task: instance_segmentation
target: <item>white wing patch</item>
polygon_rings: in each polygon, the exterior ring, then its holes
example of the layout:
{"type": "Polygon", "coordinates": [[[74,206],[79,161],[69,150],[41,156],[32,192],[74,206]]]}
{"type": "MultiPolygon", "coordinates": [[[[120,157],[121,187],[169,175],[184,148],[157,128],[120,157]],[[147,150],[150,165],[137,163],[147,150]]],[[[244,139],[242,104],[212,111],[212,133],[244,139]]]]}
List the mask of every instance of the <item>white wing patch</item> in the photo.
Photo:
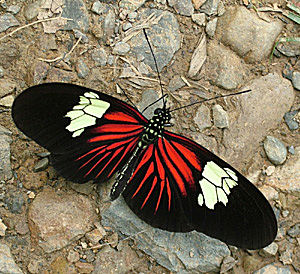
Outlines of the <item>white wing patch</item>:
{"type": "Polygon", "coordinates": [[[202,174],[203,178],[199,182],[202,191],[202,195],[201,192],[198,197],[198,203],[201,207],[204,203],[209,209],[214,209],[215,204],[218,202],[222,202],[226,206],[228,200],[228,196],[232,187],[237,186],[238,178],[235,172],[228,168],[222,168],[212,161],[210,161],[205,165],[204,170],[202,174]]]}
{"type": "Polygon", "coordinates": [[[73,109],[66,114],[65,117],[69,117],[71,120],[70,124],[65,128],[69,131],[73,133],[71,137],[76,137],[81,135],[85,128],[96,124],[96,119],[102,117],[109,107],[110,103],[104,101],[99,99],[99,97],[96,93],[92,92],[87,92],[82,96],[80,96],[80,100],[78,104],[73,107],[73,109]]]}

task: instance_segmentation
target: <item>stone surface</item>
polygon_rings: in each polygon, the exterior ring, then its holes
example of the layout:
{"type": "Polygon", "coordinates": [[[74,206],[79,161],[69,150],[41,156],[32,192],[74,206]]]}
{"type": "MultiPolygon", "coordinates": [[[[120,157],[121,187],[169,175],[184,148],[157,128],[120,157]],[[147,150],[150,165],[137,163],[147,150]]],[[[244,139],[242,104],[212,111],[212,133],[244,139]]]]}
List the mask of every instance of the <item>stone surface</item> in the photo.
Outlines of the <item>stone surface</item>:
{"type": "Polygon", "coordinates": [[[5,97],[0,99],[0,105],[6,107],[11,107],[13,103],[14,99],[14,96],[13,95],[9,95],[5,97]]]}
{"type": "Polygon", "coordinates": [[[185,83],[180,76],[181,75],[175,75],[170,81],[168,86],[168,90],[171,92],[173,92],[185,86],[186,85],[185,83]]]}
{"type": "Polygon", "coordinates": [[[20,57],[20,53],[19,46],[15,43],[11,41],[5,41],[5,43],[0,43],[0,57],[1,55],[0,61],[0,65],[2,65],[4,69],[8,69],[14,61],[20,57]]]}
{"type": "Polygon", "coordinates": [[[107,62],[107,55],[106,51],[102,48],[97,48],[93,50],[92,49],[91,56],[92,58],[95,62],[96,66],[105,66],[107,62]]]}
{"type": "Polygon", "coordinates": [[[234,257],[228,256],[226,257],[225,257],[223,261],[221,266],[220,273],[225,273],[234,267],[234,265],[236,265],[238,261],[233,258],[234,257]]]}
{"type": "Polygon", "coordinates": [[[300,72],[298,71],[294,71],[296,72],[293,72],[292,78],[292,82],[295,89],[300,90],[300,72]]]}
{"type": "Polygon", "coordinates": [[[23,195],[19,190],[18,192],[16,191],[10,190],[6,193],[4,201],[7,206],[8,210],[13,213],[21,213],[22,211],[23,206],[25,202],[23,195]]]}
{"type": "Polygon", "coordinates": [[[2,66],[0,66],[0,77],[1,79],[4,75],[4,70],[2,66]]]}
{"type": "Polygon", "coordinates": [[[88,77],[89,71],[90,71],[88,66],[86,64],[83,59],[79,59],[76,67],[77,73],[79,78],[84,79],[88,77]]]}
{"type": "Polygon", "coordinates": [[[278,244],[274,242],[260,250],[259,254],[264,257],[275,256],[278,250],[278,244]]]}
{"type": "Polygon", "coordinates": [[[297,120],[296,122],[296,115],[300,112],[295,110],[296,111],[293,111],[285,113],[284,118],[284,119],[290,130],[297,130],[299,128],[299,124],[297,120]]]}
{"type": "MultiPolygon", "coordinates": [[[[158,94],[155,90],[149,89],[143,92],[141,101],[138,104],[138,109],[141,111],[143,111],[150,103],[155,101],[160,98],[159,97],[158,94]]],[[[155,109],[159,107],[162,107],[162,101],[160,100],[147,109],[143,114],[147,119],[151,119],[151,118],[153,115],[155,109]]]]}
{"type": "Polygon", "coordinates": [[[290,235],[292,237],[297,238],[295,237],[300,237],[300,223],[297,224],[293,226],[287,231],[288,235],[290,235]]]}
{"type": "Polygon", "coordinates": [[[0,33],[3,32],[11,27],[20,25],[20,23],[18,21],[12,14],[8,13],[4,13],[4,14],[0,16],[0,33]]]}
{"type": "Polygon", "coordinates": [[[11,132],[5,128],[0,125],[0,181],[3,180],[7,180],[11,178],[12,177],[12,173],[10,159],[10,145],[12,141],[11,136],[11,132]]]}
{"type": "Polygon", "coordinates": [[[48,167],[49,163],[49,159],[47,158],[48,157],[44,158],[38,161],[34,167],[34,171],[37,172],[44,170],[48,167]]]}
{"type": "Polygon", "coordinates": [[[16,264],[12,256],[10,249],[7,245],[4,244],[0,244],[0,273],[11,274],[21,274],[23,273],[19,267],[16,264]]]}
{"type": "Polygon", "coordinates": [[[85,4],[82,0],[65,0],[63,8],[62,17],[74,19],[71,22],[71,20],[66,23],[63,28],[65,30],[81,29],[83,32],[87,32],[89,28],[89,16],[85,4]]]}
{"type": "Polygon", "coordinates": [[[228,116],[226,111],[221,107],[223,106],[218,105],[214,105],[212,109],[213,113],[214,125],[219,128],[227,128],[229,124],[228,116]]]}
{"type": "Polygon", "coordinates": [[[7,227],[0,218],[0,236],[3,237],[5,236],[5,232],[7,228],[7,227]]]}
{"type": "Polygon", "coordinates": [[[47,253],[49,253],[62,248],[68,245],[73,241],[78,239],[91,229],[96,217],[92,206],[89,200],[85,197],[81,195],[73,193],[56,192],[51,189],[45,189],[37,195],[30,206],[28,214],[29,226],[33,243],[37,244],[47,253]]]}
{"type": "Polygon", "coordinates": [[[229,45],[238,55],[242,57],[248,62],[254,62],[259,61],[269,56],[272,50],[275,41],[277,37],[281,32],[282,28],[282,23],[279,21],[271,21],[270,23],[258,18],[258,17],[254,11],[253,12],[242,6],[234,8],[229,8],[222,17],[219,18],[216,37],[220,39],[225,45],[229,45]]]}
{"type": "Polygon", "coordinates": [[[113,49],[113,54],[122,55],[126,55],[130,50],[130,45],[124,42],[118,42],[113,49]]]}
{"type": "Polygon", "coordinates": [[[43,5],[43,0],[38,0],[28,4],[24,7],[24,15],[27,20],[31,20],[37,16],[41,7],[42,3],[43,5]]]}
{"type": "Polygon", "coordinates": [[[213,18],[212,20],[208,21],[208,22],[205,29],[207,34],[210,38],[213,38],[214,37],[217,25],[218,18],[213,18]]]}
{"type": "Polygon", "coordinates": [[[169,6],[173,7],[178,14],[186,16],[190,16],[193,14],[194,10],[194,8],[191,0],[168,0],[168,2],[169,6]]]}
{"type": "Polygon", "coordinates": [[[200,26],[205,26],[206,22],[206,18],[205,13],[199,13],[195,14],[196,13],[192,14],[192,18],[193,22],[194,22],[200,26]]]}
{"type": "MultiPolygon", "coordinates": [[[[141,21],[148,17],[150,14],[154,14],[155,18],[161,17],[157,24],[152,25],[152,27],[146,30],[149,39],[153,49],[155,57],[157,61],[159,71],[170,62],[173,57],[174,53],[180,48],[181,36],[178,23],[176,17],[171,13],[167,11],[158,10],[154,9],[146,9],[141,15],[141,21]]],[[[131,47],[131,53],[134,57],[140,55],[144,56],[144,62],[151,67],[153,71],[156,71],[154,62],[147,42],[142,31],[140,34],[135,36],[127,42],[131,47]]]]}
{"type": "Polygon", "coordinates": [[[188,75],[190,78],[197,77],[199,74],[204,63],[205,63],[207,56],[207,47],[206,36],[203,32],[200,36],[195,49],[191,58],[188,74],[188,75]]]}
{"type": "Polygon", "coordinates": [[[239,112],[230,119],[230,127],[224,131],[224,135],[223,142],[227,150],[223,153],[222,157],[226,159],[236,168],[242,168],[241,164],[244,160],[249,159],[253,156],[260,144],[265,138],[268,131],[275,128],[281,123],[283,115],[291,108],[294,100],[294,92],[290,82],[275,73],[271,73],[255,80],[249,85],[243,89],[251,89],[251,92],[241,95],[236,98],[240,101],[239,112]]]}
{"type": "Polygon", "coordinates": [[[300,175],[300,147],[296,147],[295,150],[295,155],[287,160],[283,166],[281,166],[277,167],[274,173],[269,177],[267,177],[265,183],[271,186],[284,192],[287,192],[292,194],[298,197],[300,197],[300,179],[299,181],[300,175]]]}
{"type": "Polygon", "coordinates": [[[0,98],[5,96],[11,93],[13,93],[15,88],[16,88],[16,84],[13,80],[7,79],[0,79],[0,98]]]}
{"type": "Polygon", "coordinates": [[[230,90],[235,89],[239,86],[242,85],[246,77],[247,72],[246,67],[243,61],[232,51],[221,44],[214,40],[208,43],[207,51],[208,55],[208,59],[206,65],[206,70],[208,74],[209,80],[216,85],[225,89],[230,90]]]}
{"type": "Polygon", "coordinates": [[[13,14],[16,14],[20,11],[21,7],[17,5],[11,5],[7,8],[7,12],[9,12],[13,14]]]}
{"type": "Polygon", "coordinates": [[[286,147],[281,141],[276,138],[272,136],[267,136],[265,140],[264,141],[264,149],[266,153],[268,158],[273,164],[278,165],[282,164],[285,162],[287,155],[287,151],[286,147]]]}
{"type": "MultiPolygon", "coordinates": [[[[201,272],[218,271],[224,257],[228,256],[230,252],[227,246],[218,240],[209,237],[197,232],[183,233],[172,233],[151,227],[144,222],[135,215],[124,202],[121,197],[111,203],[110,207],[103,212],[102,217],[102,222],[104,226],[110,226],[124,234],[133,237],[136,241],[137,247],[156,260],[161,265],[174,272],[182,271],[193,272],[201,272]]],[[[100,251],[99,256],[102,256],[100,251]]]]}
{"type": "Polygon", "coordinates": [[[253,272],[253,274],[270,274],[268,273],[277,274],[290,274],[292,273],[288,267],[280,267],[273,264],[270,264],[258,270],[253,272]]]}
{"type": "Polygon", "coordinates": [[[202,6],[201,4],[201,8],[200,11],[203,12],[209,16],[214,15],[216,15],[218,11],[218,6],[220,2],[220,0],[207,0],[202,6]]]}
{"type": "Polygon", "coordinates": [[[195,122],[200,130],[200,131],[210,127],[212,126],[210,111],[210,110],[207,106],[203,105],[201,105],[198,109],[194,118],[194,122],[195,122]]]}
{"type": "Polygon", "coordinates": [[[119,3],[119,7],[129,11],[134,11],[141,7],[146,1],[147,0],[134,0],[136,1],[128,0],[120,0],[119,3]]]}

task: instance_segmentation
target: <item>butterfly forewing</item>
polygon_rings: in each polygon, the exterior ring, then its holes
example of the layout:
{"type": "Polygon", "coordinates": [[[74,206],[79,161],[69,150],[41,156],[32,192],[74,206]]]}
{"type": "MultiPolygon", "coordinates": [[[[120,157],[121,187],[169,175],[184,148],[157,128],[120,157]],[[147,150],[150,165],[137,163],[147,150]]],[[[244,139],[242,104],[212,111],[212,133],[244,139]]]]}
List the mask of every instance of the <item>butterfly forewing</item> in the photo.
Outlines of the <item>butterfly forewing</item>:
{"type": "Polygon", "coordinates": [[[31,87],[19,95],[14,102],[12,110],[13,119],[17,126],[28,136],[47,149],[52,153],[52,160],[55,167],[62,175],[77,182],[84,182],[90,180],[105,180],[109,178],[126,163],[138,142],[139,137],[147,120],[136,109],[121,101],[108,95],[83,87],[75,85],[58,83],[52,83],[31,87]]]}

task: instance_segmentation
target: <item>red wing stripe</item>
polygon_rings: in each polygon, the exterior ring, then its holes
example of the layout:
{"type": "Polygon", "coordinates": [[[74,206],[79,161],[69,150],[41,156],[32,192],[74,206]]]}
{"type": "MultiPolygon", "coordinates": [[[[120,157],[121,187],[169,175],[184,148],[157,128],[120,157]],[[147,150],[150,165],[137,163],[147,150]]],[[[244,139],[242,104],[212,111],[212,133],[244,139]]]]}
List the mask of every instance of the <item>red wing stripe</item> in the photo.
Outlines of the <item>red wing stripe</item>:
{"type": "Polygon", "coordinates": [[[156,213],[160,203],[161,199],[165,184],[165,173],[164,168],[158,155],[157,150],[156,148],[155,151],[155,157],[158,171],[160,179],[160,191],[158,199],[156,206],[155,213],[156,213]]]}
{"type": "Polygon", "coordinates": [[[162,142],[162,138],[159,138],[158,143],[158,144],[160,151],[169,170],[172,174],[180,190],[182,195],[184,196],[188,195],[187,194],[185,187],[184,181],[183,181],[181,176],[179,175],[177,171],[174,167],[172,163],[170,161],[164,150],[164,148],[162,142]]]}
{"type": "Polygon", "coordinates": [[[114,167],[108,175],[108,177],[110,177],[118,166],[124,157],[126,154],[127,156],[128,151],[137,143],[138,137],[134,137],[136,138],[132,139],[131,143],[128,145],[123,154],[123,157],[122,155],[117,163],[116,163],[114,167]]]}
{"type": "Polygon", "coordinates": [[[194,185],[194,181],[192,171],[188,166],[183,159],[171,145],[166,139],[164,139],[164,143],[166,148],[167,153],[173,161],[182,175],[183,175],[185,179],[190,185],[194,185]]]}
{"type": "Polygon", "coordinates": [[[105,146],[100,146],[96,148],[89,151],[83,155],[77,158],[76,161],[81,159],[87,156],[88,155],[93,153],[99,150],[102,150],[98,153],[100,153],[104,152],[107,146],[108,145],[103,145],[105,146]]]}
{"type": "Polygon", "coordinates": [[[187,148],[180,144],[174,141],[170,141],[170,143],[178,149],[183,155],[191,164],[192,165],[199,171],[203,170],[202,169],[198,159],[194,152],[193,152],[187,148]]]}
{"type": "Polygon", "coordinates": [[[98,178],[101,174],[106,168],[113,159],[115,159],[116,155],[118,155],[121,151],[121,150],[125,149],[122,147],[118,149],[113,153],[113,154],[110,159],[105,165],[102,169],[96,176],[95,178],[98,178]]]}
{"type": "Polygon", "coordinates": [[[154,177],[154,179],[150,190],[148,194],[141,207],[141,210],[143,208],[150,196],[153,191],[154,188],[157,182],[157,177],[154,177]]]}
{"type": "Polygon", "coordinates": [[[143,129],[142,129],[126,134],[110,134],[98,136],[92,138],[88,140],[89,143],[93,142],[97,142],[110,140],[119,139],[125,138],[137,135],[141,132],[142,132],[143,129]]]}
{"type": "Polygon", "coordinates": [[[140,183],[137,189],[134,194],[133,194],[131,198],[134,198],[141,188],[146,180],[148,179],[151,174],[153,174],[154,170],[154,165],[152,161],[148,169],[146,174],[145,175],[143,179],[140,183]]]}
{"type": "Polygon", "coordinates": [[[100,158],[101,159],[97,161],[95,165],[94,163],[94,165],[85,175],[85,177],[89,175],[95,168],[97,165],[111,154],[111,152],[107,152],[104,156],[100,158]]]}
{"type": "Polygon", "coordinates": [[[134,177],[141,167],[149,160],[153,153],[153,146],[154,148],[153,144],[150,144],[147,149],[142,159],[136,168],[129,181],[130,182],[134,177]]]}
{"type": "Polygon", "coordinates": [[[126,114],[122,112],[111,112],[113,113],[108,113],[104,115],[104,118],[113,121],[117,121],[133,123],[137,124],[140,122],[137,120],[132,116],[126,114]]]}
{"type": "Polygon", "coordinates": [[[91,130],[92,133],[109,133],[130,132],[138,130],[143,129],[143,126],[139,125],[129,124],[105,124],[103,125],[91,130]]]}

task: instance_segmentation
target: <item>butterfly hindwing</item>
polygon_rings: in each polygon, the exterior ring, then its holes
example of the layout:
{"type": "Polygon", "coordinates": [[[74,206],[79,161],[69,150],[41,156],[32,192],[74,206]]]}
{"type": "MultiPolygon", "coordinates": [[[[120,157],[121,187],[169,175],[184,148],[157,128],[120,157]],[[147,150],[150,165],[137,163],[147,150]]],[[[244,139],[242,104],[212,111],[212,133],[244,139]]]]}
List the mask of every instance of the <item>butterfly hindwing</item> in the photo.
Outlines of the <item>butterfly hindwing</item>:
{"type": "Polygon", "coordinates": [[[109,178],[121,167],[126,163],[138,141],[140,135],[147,120],[134,108],[122,101],[97,91],[71,84],[53,83],[35,86],[26,90],[15,99],[12,109],[12,115],[15,123],[25,134],[47,149],[52,153],[52,160],[55,167],[62,175],[77,182],[84,182],[92,179],[96,180],[109,178]]]}
{"type": "Polygon", "coordinates": [[[160,138],[157,142],[146,149],[141,157],[140,161],[123,195],[130,208],[141,218],[151,225],[160,228],[170,231],[181,232],[196,230],[236,246],[251,249],[260,248],[272,242],[276,236],[277,226],[273,210],[263,195],[244,176],[218,157],[196,143],[180,135],[165,131],[164,137],[160,138]],[[143,175],[143,180],[138,179],[143,175]]]}

